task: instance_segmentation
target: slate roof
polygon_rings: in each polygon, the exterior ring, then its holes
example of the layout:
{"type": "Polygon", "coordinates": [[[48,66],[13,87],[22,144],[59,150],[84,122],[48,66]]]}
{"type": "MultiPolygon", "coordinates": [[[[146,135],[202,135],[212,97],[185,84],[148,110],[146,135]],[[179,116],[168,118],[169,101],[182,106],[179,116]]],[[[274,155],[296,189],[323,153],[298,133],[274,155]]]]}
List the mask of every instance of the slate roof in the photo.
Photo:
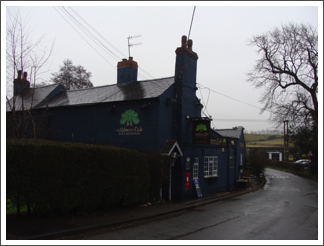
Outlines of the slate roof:
{"type": "Polygon", "coordinates": [[[240,139],[243,129],[243,127],[239,126],[240,127],[229,129],[219,129],[213,130],[217,133],[223,137],[227,137],[232,138],[240,139]]]}
{"type": "Polygon", "coordinates": [[[6,111],[11,111],[11,108],[15,102],[15,109],[18,111],[25,109],[37,108],[41,104],[46,102],[51,96],[56,96],[54,95],[65,90],[64,86],[63,86],[59,84],[52,84],[54,85],[49,85],[37,88],[24,89],[23,92],[19,93],[16,97],[11,98],[8,103],[7,101],[6,107],[6,111]]]}
{"type": "MultiPolygon", "coordinates": [[[[34,100],[39,97],[33,105],[34,108],[43,108],[47,105],[50,107],[73,106],[80,105],[85,105],[99,103],[112,102],[136,100],[159,97],[162,94],[174,83],[174,76],[170,77],[143,81],[138,81],[121,85],[114,84],[114,85],[101,86],[84,89],[62,91],[47,100],[44,100],[46,93],[50,94],[50,89],[46,90],[45,87],[36,88],[34,92],[34,100]]],[[[31,94],[32,89],[27,89],[24,94],[25,102],[26,98],[25,94],[31,94]]],[[[52,88],[52,86],[47,86],[52,88]]]]}

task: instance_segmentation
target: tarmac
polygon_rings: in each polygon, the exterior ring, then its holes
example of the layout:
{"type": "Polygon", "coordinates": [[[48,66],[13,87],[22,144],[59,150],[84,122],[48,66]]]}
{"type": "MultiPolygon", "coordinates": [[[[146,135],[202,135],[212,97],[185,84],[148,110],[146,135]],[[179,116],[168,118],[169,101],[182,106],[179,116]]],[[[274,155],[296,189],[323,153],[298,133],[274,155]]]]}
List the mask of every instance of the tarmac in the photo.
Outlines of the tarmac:
{"type": "Polygon", "coordinates": [[[243,189],[238,189],[231,192],[224,192],[180,202],[157,201],[139,206],[127,208],[121,208],[102,211],[97,211],[89,214],[81,215],[72,215],[53,217],[39,217],[32,215],[23,214],[19,217],[15,214],[7,214],[6,219],[6,240],[64,240],[78,239],[92,233],[92,234],[134,225],[156,219],[158,219],[206,205],[246,194],[255,191],[260,188],[267,182],[264,178],[262,181],[256,181],[248,187],[243,189]]]}

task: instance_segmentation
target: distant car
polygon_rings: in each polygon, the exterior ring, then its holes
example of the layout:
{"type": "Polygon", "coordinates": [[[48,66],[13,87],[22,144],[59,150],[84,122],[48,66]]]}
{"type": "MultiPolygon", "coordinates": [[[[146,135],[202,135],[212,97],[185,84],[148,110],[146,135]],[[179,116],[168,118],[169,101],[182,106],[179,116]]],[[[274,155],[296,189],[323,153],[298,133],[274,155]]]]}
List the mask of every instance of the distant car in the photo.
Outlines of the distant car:
{"type": "Polygon", "coordinates": [[[296,161],[293,163],[300,164],[305,164],[303,165],[309,164],[309,161],[306,159],[301,159],[296,161]]]}

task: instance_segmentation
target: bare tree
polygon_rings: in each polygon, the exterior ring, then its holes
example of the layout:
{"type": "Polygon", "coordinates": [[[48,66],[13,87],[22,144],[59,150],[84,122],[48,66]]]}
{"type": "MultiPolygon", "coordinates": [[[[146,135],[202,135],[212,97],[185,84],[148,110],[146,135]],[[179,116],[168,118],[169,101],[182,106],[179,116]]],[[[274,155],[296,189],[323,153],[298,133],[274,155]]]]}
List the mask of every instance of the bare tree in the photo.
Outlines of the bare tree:
{"type": "Polygon", "coordinates": [[[7,136],[20,138],[25,137],[30,137],[36,138],[39,131],[39,126],[36,121],[37,115],[33,108],[34,89],[28,89],[32,83],[31,87],[35,87],[37,79],[37,75],[46,72],[44,67],[48,64],[50,59],[53,54],[54,39],[49,49],[45,44],[45,40],[46,35],[43,35],[35,41],[32,40],[32,33],[28,27],[29,13],[24,20],[22,18],[19,11],[14,15],[7,9],[8,19],[6,26],[6,78],[7,118],[7,136]],[[12,98],[13,86],[13,82],[18,71],[18,79],[20,83],[26,84],[25,89],[21,89],[19,93],[19,102],[18,104],[16,94],[12,98]],[[30,83],[27,79],[27,71],[30,71],[30,83]],[[21,80],[21,74],[24,74],[24,78],[21,80]],[[30,98],[26,101],[25,101],[26,97],[30,98]],[[31,134],[27,136],[27,132],[31,134]]]}
{"type": "Polygon", "coordinates": [[[37,76],[48,71],[45,67],[50,61],[53,54],[55,39],[49,47],[45,45],[46,33],[35,40],[32,40],[32,32],[28,26],[28,22],[31,16],[28,13],[23,20],[19,11],[14,15],[7,9],[8,18],[9,20],[6,24],[6,83],[7,86],[6,91],[7,96],[11,98],[12,92],[12,83],[19,69],[23,72],[29,72],[31,82],[35,85],[36,83],[37,76]]]}
{"type": "Polygon", "coordinates": [[[271,112],[270,121],[281,127],[284,120],[289,120],[289,127],[292,130],[305,126],[312,126],[317,132],[318,116],[318,101],[317,97],[318,91],[318,34],[316,29],[310,25],[289,23],[278,28],[275,28],[265,34],[253,36],[249,41],[249,46],[254,46],[258,48],[258,53],[261,57],[257,62],[252,71],[248,75],[248,82],[250,82],[257,88],[265,88],[260,101],[264,104],[261,113],[265,111],[271,112]]]}

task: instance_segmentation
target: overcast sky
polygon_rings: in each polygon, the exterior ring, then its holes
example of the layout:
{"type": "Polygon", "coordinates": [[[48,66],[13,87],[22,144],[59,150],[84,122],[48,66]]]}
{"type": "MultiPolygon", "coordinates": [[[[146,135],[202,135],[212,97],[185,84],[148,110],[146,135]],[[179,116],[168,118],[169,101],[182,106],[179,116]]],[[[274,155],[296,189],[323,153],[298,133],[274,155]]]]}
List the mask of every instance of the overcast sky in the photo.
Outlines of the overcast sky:
{"type": "MultiPolygon", "coordinates": [[[[231,128],[235,126],[244,126],[247,131],[272,130],[273,126],[267,123],[269,113],[259,114],[262,105],[259,101],[262,90],[257,90],[246,81],[246,75],[253,67],[257,58],[256,49],[247,45],[248,39],[255,35],[262,34],[289,22],[310,24],[319,30],[319,52],[320,56],[319,71],[320,82],[319,87],[320,125],[320,149],[322,145],[323,106],[323,2],[299,1],[282,2],[197,2],[193,1],[179,2],[89,2],[7,2],[1,1],[1,80],[2,118],[5,118],[6,79],[5,64],[5,48],[6,24],[8,12],[15,15],[19,8],[22,18],[29,16],[28,28],[30,27],[35,40],[45,33],[48,47],[55,38],[55,53],[52,58],[50,67],[43,68],[50,71],[38,76],[39,81],[50,81],[51,73],[58,72],[65,59],[71,59],[74,65],[81,65],[93,74],[91,80],[95,87],[117,83],[117,62],[128,57],[128,36],[142,36],[130,40],[131,44],[142,43],[131,47],[131,54],[139,66],[139,80],[174,76],[175,62],[175,49],[181,45],[181,35],[188,35],[195,5],[196,7],[190,37],[193,41],[193,49],[198,55],[197,82],[200,88],[197,92],[197,97],[201,99],[204,105],[204,114],[213,116],[212,126],[218,129],[231,128]],[[67,13],[72,15],[85,25],[90,25],[93,32],[108,49],[102,49],[68,18],[67,13]]],[[[2,136],[6,135],[4,120],[2,120],[2,136]]],[[[2,163],[5,162],[5,151],[2,147],[2,163]]],[[[5,177],[2,177],[2,187],[5,187],[5,177]]],[[[3,137],[1,146],[5,146],[3,137]]],[[[4,191],[1,199],[5,199],[4,191]]]]}
{"type": "MultiPolygon", "coordinates": [[[[139,80],[174,76],[175,62],[175,49],[181,45],[181,35],[188,35],[194,9],[196,5],[190,36],[193,41],[193,49],[198,55],[197,81],[199,88],[197,95],[202,101],[205,106],[203,110],[205,115],[211,115],[213,119],[212,126],[218,129],[229,128],[236,126],[244,126],[247,131],[255,131],[274,128],[267,121],[269,113],[259,114],[262,105],[259,101],[262,89],[257,90],[250,84],[246,82],[247,74],[253,67],[257,58],[256,49],[247,45],[248,39],[255,35],[262,34],[289,22],[310,24],[318,29],[321,35],[323,17],[322,10],[322,2],[264,2],[163,2],[158,4],[154,2],[124,2],[122,7],[120,2],[42,2],[50,5],[39,7],[40,2],[35,2],[33,7],[29,2],[6,2],[6,8],[1,7],[2,25],[2,37],[5,37],[4,19],[9,10],[14,16],[19,10],[22,17],[29,16],[28,26],[33,30],[33,35],[35,39],[46,33],[48,47],[55,38],[55,53],[52,58],[51,66],[43,69],[49,71],[39,76],[37,81],[49,81],[52,73],[57,72],[65,59],[71,59],[74,65],[81,65],[93,74],[91,80],[94,86],[101,86],[116,83],[117,73],[117,62],[128,57],[128,36],[141,36],[130,40],[130,44],[139,44],[130,47],[130,53],[139,66],[139,80]],[[100,39],[107,49],[102,48],[85,34],[68,16],[69,14],[78,20],[100,39]],[[58,6],[64,3],[64,9],[58,6]]],[[[5,81],[5,73],[3,72],[1,81],[5,81]]],[[[6,62],[2,55],[2,65],[6,62]]],[[[2,51],[4,43],[2,38],[2,51]]]]}

